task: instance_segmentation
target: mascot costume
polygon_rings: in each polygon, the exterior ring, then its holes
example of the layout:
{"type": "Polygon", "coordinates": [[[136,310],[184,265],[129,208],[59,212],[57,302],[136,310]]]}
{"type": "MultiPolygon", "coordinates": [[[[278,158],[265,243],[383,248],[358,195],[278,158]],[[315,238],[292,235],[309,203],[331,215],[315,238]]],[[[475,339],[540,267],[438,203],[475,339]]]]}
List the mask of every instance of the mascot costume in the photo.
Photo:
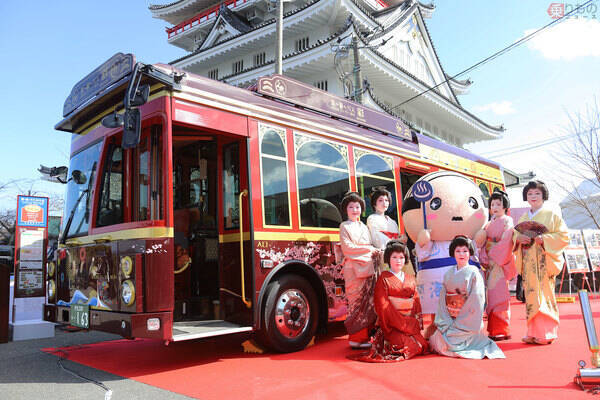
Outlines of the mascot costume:
{"type": "MultiPolygon", "coordinates": [[[[479,241],[485,240],[485,233],[482,229],[487,220],[487,205],[481,191],[472,179],[457,173],[448,171],[439,171],[422,176],[406,193],[402,207],[403,223],[408,236],[414,241],[417,261],[417,288],[422,306],[422,311],[427,320],[433,321],[432,315],[436,313],[444,275],[457,262],[449,254],[449,246],[453,238],[460,234],[479,241]]],[[[475,256],[469,263],[479,266],[475,256]]]]}

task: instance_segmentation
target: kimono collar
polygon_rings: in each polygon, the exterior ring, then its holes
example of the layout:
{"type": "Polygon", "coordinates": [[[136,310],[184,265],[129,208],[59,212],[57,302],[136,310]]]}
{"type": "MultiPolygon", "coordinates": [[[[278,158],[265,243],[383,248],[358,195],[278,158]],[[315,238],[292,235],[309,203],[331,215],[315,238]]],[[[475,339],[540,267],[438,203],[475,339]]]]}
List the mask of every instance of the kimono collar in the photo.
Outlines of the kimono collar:
{"type": "Polygon", "coordinates": [[[402,282],[404,282],[405,275],[403,271],[402,270],[397,273],[394,273],[390,268],[390,272],[395,276],[402,282]]]}
{"type": "Polygon", "coordinates": [[[528,214],[530,219],[531,219],[541,211],[543,210],[543,206],[539,208],[539,209],[532,213],[530,208],[529,210],[528,208],[528,214]]]}

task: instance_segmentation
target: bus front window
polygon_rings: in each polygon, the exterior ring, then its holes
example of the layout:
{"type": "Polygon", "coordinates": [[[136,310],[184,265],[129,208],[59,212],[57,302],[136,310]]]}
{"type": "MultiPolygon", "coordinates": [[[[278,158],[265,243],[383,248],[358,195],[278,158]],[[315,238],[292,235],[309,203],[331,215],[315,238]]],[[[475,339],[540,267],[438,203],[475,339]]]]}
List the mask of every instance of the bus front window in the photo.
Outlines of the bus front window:
{"type": "Polygon", "coordinates": [[[81,176],[85,177],[85,182],[79,179],[79,183],[74,179],[70,179],[66,188],[66,204],[64,212],[63,225],[61,231],[65,231],[66,224],[70,219],[70,224],[68,232],[66,232],[67,237],[79,236],[87,233],[91,214],[89,209],[91,197],[89,192],[86,196],[83,192],[93,187],[98,160],[100,153],[102,142],[98,142],[72,156],[69,168],[70,174],[74,171],[81,171],[81,176]]]}

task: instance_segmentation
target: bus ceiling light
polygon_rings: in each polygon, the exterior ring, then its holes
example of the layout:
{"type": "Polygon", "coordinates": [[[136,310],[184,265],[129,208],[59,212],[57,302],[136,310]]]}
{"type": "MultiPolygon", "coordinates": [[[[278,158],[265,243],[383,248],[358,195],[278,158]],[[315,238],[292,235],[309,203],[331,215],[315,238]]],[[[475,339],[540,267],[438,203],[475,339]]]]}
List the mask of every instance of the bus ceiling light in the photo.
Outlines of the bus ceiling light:
{"type": "Polygon", "coordinates": [[[128,256],[123,256],[125,257],[121,257],[120,264],[121,270],[125,277],[128,278],[130,277],[133,270],[133,263],[132,258],[128,256]]]}
{"type": "Polygon", "coordinates": [[[160,319],[158,318],[151,318],[147,319],[147,330],[150,331],[158,331],[160,328],[160,319]]]}
{"type": "Polygon", "coordinates": [[[48,295],[48,300],[53,302],[56,294],[56,285],[54,280],[49,280],[48,283],[47,291],[48,295]]]}
{"type": "Polygon", "coordinates": [[[47,273],[48,277],[53,277],[56,269],[55,267],[55,263],[53,262],[49,262],[47,266],[47,273]]]}
{"type": "Polygon", "coordinates": [[[121,294],[123,302],[128,306],[131,306],[135,301],[135,288],[133,283],[131,280],[127,280],[122,283],[121,290],[121,294]]]}

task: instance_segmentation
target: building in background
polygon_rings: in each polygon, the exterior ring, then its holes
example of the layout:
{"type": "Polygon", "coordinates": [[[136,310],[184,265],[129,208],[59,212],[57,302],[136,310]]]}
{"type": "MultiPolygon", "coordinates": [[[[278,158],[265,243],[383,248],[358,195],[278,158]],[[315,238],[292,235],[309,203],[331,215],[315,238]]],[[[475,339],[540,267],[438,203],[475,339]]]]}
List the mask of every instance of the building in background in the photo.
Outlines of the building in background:
{"type": "MultiPolygon", "coordinates": [[[[463,107],[457,97],[467,93],[471,84],[470,80],[449,80],[438,57],[425,20],[433,17],[435,6],[411,0],[296,0],[284,2],[283,73],[287,76],[343,97],[352,97],[356,91],[361,93],[359,101],[373,108],[402,118],[415,129],[427,135],[459,147],[469,143],[499,138],[505,128],[486,123],[463,107]],[[360,67],[361,79],[355,79],[355,56],[352,44],[353,37],[357,42],[357,60],[360,67]],[[403,105],[399,104],[442,83],[437,87],[403,105]]],[[[265,0],[180,0],[167,4],[149,6],[152,16],[163,20],[172,25],[165,30],[168,42],[190,53],[170,63],[191,72],[242,87],[251,86],[259,77],[274,74],[276,2],[265,0]]]]}
{"type": "Polygon", "coordinates": [[[582,182],[569,193],[560,203],[560,207],[562,211],[563,218],[569,229],[600,229],[600,186],[599,181],[595,180],[587,180],[582,182]]]}

